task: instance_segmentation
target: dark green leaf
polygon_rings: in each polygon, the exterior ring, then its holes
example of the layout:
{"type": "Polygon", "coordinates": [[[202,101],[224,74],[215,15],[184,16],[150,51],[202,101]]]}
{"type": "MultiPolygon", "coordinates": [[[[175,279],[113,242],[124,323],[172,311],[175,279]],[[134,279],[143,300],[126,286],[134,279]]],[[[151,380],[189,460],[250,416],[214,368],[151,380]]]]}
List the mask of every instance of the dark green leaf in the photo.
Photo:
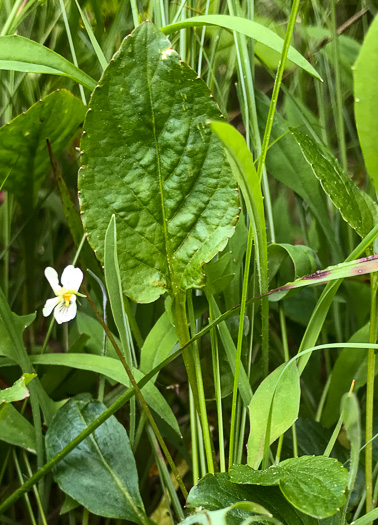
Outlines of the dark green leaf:
{"type": "MultiPolygon", "coordinates": [[[[68,494],[91,512],[106,517],[130,520],[139,524],[146,524],[150,523],[145,513],[138,486],[138,476],[134,458],[126,432],[123,426],[116,420],[115,415],[111,417],[60,462],[54,471],[54,477],[63,491],[68,494]]],[[[46,435],[46,452],[49,460],[58,453],[96,418],[107,409],[100,401],[93,401],[89,395],[83,394],[72,399],[58,411],[54,417],[46,435]]]]}
{"type": "MultiPolygon", "coordinates": [[[[272,134],[272,141],[279,139],[268,151],[267,160],[267,169],[276,179],[293,190],[297,194],[307,203],[312,213],[321,227],[329,243],[330,247],[338,253],[338,260],[342,260],[342,255],[336,240],[331,222],[330,221],[325,196],[321,189],[320,185],[303,155],[300,148],[291,134],[286,134],[283,138],[282,135],[288,130],[288,125],[279,113],[276,112],[273,125],[272,134]]],[[[269,99],[257,90],[256,95],[256,99],[259,122],[259,126],[263,134],[267,118],[270,104],[269,99]]]]}
{"type": "Polygon", "coordinates": [[[0,440],[13,445],[18,446],[35,453],[36,447],[35,431],[31,423],[15,409],[13,405],[8,405],[5,414],[0,419],[0,440]]]}
{"type": "Polygon", "coordinates": [[[345,492],[348,479],[348,471],[335,459],[322,456],[304,456],[297,458],[292,458],[284,461],[263,471],[255,470],[245,465],[234,465],[230,471],[230,478],[232,482],[239,484],[266,485],[279,485],[282,492],[289,502],[300,511],[313,517],[322,519],[331,516],[340,510],[346,501],[345,492]]]}
{"type": "Polygon", "coordinates": [[[76,135],[83,120],[85,109],[83,103],[66,90],[60,90],[54,92],[35,104],[26,112],[18,116],[8,124],[0,128],[0,142],[2,146],[0,152],[0,184],[7,178],[3,188],[14,194],[21,203],[29,208],[32,204],[36,202],[38,190],[43,180],[51,170],[50,159],[46,143],[46,139],[48,138],[55,156],[59,155],[70,140],[76,135]]]}
{"type": "MultiPolygon", "coordinates": [[[[232,483],[228,473],[219,473],[214,475],[209,474],[202,478],[198,484],[191,489],[187,502],[187,507],[192,508],[204,507],[206,509],[211,511],[225,508],[241,501],[250,501],[261,505],[285,525],[319,525],[318,520],[304,514],[292,507],[283,496],[278,487],[271,487],[239,485],[232,483]]],[[[229,513],[230,518],[229,525],[239,525],[242,520],[247,518],[248,514],[243,510],[235,509],[229,513]]],[[[328,522],[324,521],[321,525],[328,525],[328,522]]]]}
{"type": "Polygon", "coordinates": [[[307,161],[310,165],[315,175],[319,180],[324,190],[329,196],[334,204],[340,211],[343,218],[361,237],[365,237],[378,222],[378,216],[377,207],[373,200],[364,192],[360,190],[344,171],[330,151],[323,145],[315,141],[308,136],[297,130],[292,129],[291,131],[300,146],[307,161]]]}
{"type": "Polygon", "coordinates": [[[79,180],[84,225],[89,235],[89,240],[101,261],[104,256],[103,240],[112,214],[116,215],[119,264],[124,292],[137,302],[151,302],[167,291],[172,295],[189,288],[204,286],[205,282],[201,266],[226,246],[227,240],[233,233],[239,210],[235,184],[221,145],[206,126],[207,119],[219,119],[219,111],[206,86],[186,64],[182,63],[166,38],[151,23],[143,23],[125,40],[119,51],[104,73],[99,86],[93,94],[84,127],[82,165],[79,180]]]}

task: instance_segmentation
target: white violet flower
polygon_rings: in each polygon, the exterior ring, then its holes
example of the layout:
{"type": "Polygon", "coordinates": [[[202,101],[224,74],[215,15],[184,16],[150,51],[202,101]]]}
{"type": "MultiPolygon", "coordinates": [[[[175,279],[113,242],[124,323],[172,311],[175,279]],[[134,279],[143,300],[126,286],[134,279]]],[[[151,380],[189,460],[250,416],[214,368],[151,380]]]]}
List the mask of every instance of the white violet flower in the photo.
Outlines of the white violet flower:
{"type": "Polygon", "coordinates": [[[77,292],[83,280],[83,272],[78,268],[76,268],[72,265],[68,265],[64,270],[61,277],[62,286],[59,285],[58,274],[52,267],[47,267],[44,273],[52,288],[56,296],[55,298],[49,299],[46,302],[43,309],[43,314],[45,317],[49,316],[54,309],[54,316],[58,324],[72,320],[76,315],[77,311],[76,296],[86,297],[77,292]]]}

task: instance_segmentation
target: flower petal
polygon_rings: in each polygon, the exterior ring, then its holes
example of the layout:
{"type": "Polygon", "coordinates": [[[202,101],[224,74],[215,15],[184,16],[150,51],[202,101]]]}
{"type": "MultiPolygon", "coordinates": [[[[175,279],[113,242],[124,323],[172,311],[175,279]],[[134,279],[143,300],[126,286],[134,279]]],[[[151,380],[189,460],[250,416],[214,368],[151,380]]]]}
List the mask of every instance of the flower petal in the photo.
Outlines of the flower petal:
{"type": "Polygon", "coordinates": [[[54,297],[54,298],[47,300],[42,310],[43,316],[48,317],[57,304],[61,301],[61,298],[59,297],[54,297]]]}
{"type": "Polygon", "coordinates": [[[45,276],[50,284],[55,294],[56,293],[57,294],[60,289],[61,288],[59,284],[58,275],[55,269],[51,267],[47,267],[44,272],[45,276]]]}
{"type": "Polygon", "coordinates": [[[83,272],[78,268],[76,268],[72,265],[68,265],[64,270],[61,277],[61,283],[67,290],[71,290],[78,291],[83,279],[83,272]]]}
{"type": "MultiPolygon", "coordinates": [[[[73,319],[76,315],[77,311],[77,307],[76,300],[74,300],[68,305],[70,306],[66,306],[64,302],[62,302],[58,305],[57,306],[54,311],[54,316],[58,324],[62,324],[63,322],[67,322],[73,319]]],[[[74,295],[75,299],[77,298],[74,295]]]]}

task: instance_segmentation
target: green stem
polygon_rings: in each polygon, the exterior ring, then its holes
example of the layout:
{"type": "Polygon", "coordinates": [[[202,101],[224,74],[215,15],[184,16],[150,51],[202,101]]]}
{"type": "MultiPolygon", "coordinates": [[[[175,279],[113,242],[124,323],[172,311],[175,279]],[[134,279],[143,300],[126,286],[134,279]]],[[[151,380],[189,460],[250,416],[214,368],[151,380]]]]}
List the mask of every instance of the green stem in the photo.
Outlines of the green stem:
{"type": "MultiPolygon", "coordinates": [[[[40,519],[42,523],[42,525],[48,525],[47,522],[44,511],[40,496],[38,490],[36,486],[33,487],[35,497],[40,515],[40,519]]],[[[32,476],[32,470],[26,453],[24,449],[22,452],[24,461],[28,474],[28,476],[32,476]]]]}
{"type": "MultiPolygon", "coordinates": [[[[219,449],[220,461],[220,472],[226,472],[225,453],[224,433],[223,424],[222,399],[221,390],[220,371],[219,352],[217,334],[215,328],[210,331],[212,354],[212,358],[213,372],[215,397],[217,410],[218,428],[219,449]]],[[[209,320],[211,323],[214,319],[214,315],[212,303],[212,296],[209,292],[207,295],[209,307],[209,320]]]]}
{"type": "Polygon", "coordinates": [[[240,309],[240,313],[237,345],[235,363],[235,367],[231,416],[230,431],[229,452],[229,469],[233,464],[234,452],[236,413],[238,388],[241,357],[242,345],[244,326],[244,318],[245,314],[247,293],[249,280],[249,271],[250,267],[253,242],[253,238],[252,227],[250,226],[249,231],[243,280],[242,296],[242,300],[240,309]]]}
{"type": "Polygon", "coordinates": [[[168,449],[157,426],[155,421],[141,391],[121,350],[118,346],[111,332],[98,311],[85,286],[82,284],[82,288],[87,298],[89,303],[101,325],[104,329],[120,360],[128,376],[131,383],[135,390],[135,394],[139,401],[141,406],[145,413],[150,424],[153,429],[162,450],[176,478],[184,497],[186,498],[188,494],[180,475],[168,449]]]}
{"type": "Polygon", "coordinates": [[[193,394],[189,384],[189,399],[190,421],[191,444],[192,454],[192,469],[193,485],[197,484],[200,478],[199,471],[198,441],[197,426],[197,420],[193,394]]]}
{"type": "MultiPolygon", "coordinates": [[[[203,380],[198,345],[196,341],[192,346],[191,350],[193,354],[198,392],[199,406],[199,415],[201,423],[207,460],[208,470],[210,473],[214,473],[214,468],[213,449],[208,420],[203,380]]],[[[194,336],[196,332],[195,318],[192,297],[192,292],[190,289],[187,294],[188,300],[188,309],[191,328],[191,335],[194,336]]],[[[190,338],[189,331],[188,331],[186,343],[190,338]]]]}
{"type": "MultiPolygon", "coordinates": [[[[375,368],[375,351],[369,348],[368,355],[367,390],[366,397],[366,440],[365,461],[366,491],[366,512],[372,511],[373,505],[373,478],[372,474],[373,468],[373,444],[371,440],[373,435],[374,392],[375,368]]],[[[370,316],[369,339],[369,343],[376,343],[377,337],[377,301],[378,279],[377,274],[371,274],[371,305],[370,316]]]]}
{"type": "MultiPolygon", "coordinates": [[[[37,525],[37,523],[34,517],[33,511],[32,508],[28,494],[24,494],[24,496],[31,524],[33,525],[37,525]]],[[[23,479],[23,475],[20,467],[15,449],[13,449],[13,458],[15,465],[18,477],[20,482],[22,483],[23,479]]]]}

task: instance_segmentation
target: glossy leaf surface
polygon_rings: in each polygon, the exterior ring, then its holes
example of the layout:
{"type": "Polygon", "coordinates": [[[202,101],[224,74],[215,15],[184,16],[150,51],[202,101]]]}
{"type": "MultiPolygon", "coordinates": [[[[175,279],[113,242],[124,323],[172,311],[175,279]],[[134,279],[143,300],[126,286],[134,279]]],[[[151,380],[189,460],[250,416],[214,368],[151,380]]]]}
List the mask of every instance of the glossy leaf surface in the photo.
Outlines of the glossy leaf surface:
{"type": "MultiPolygon", "coordinates": [[[[208,510],[213,510],[222,509],[241,501],[250,501],[263,506],[266,509],[277,519],[281,521],[283,525],[316,525],[320,522],[316,519],[302,513],[290,505],[280,491],[278,487],[249,486],[232,483],[228,473],[218,473],[214,475],[209,474],[202,478],[198,484],[191,489],[187,502],[187,507],[192,508],[202,507],[208,510]]],[[[235,509],[229,513],[228,525],[240,525],[240,522],[248,516],[246,511],[235,509]]],[[[328,521],[322,521],[321,525],[328,525],[328,521]]]]}
{"type": "Polygon", "coordinates": [[[84,127],[82,166],[79,177],[84,226],[100,260],[104,257],[103,242],[111,215],[116,214],[118,255],[123,291],[135,301],[151,302],[167,291],[172,295],[193,287],[204,287],[205,281],[201,266],[226,246],[228,237],[233,234],[238,212],[238,201],[235,184],[221,144],[206,126],[207,119],[219,119],[219,111],[206,86],[186,64],[182,63],[166,38],[151,23],[143,23],[126,39],[106,70],[91,99],[84,127]]]}
{"type": "Polygon", "coordinates": [[[361,191],[343,170],[335,158],[327,148],[296,129],[291,131],[302,150],[307,161],[310,165],[315,175],[319,180],[324,190],[329,196],[334,204],[340,211],[343,218],[361,237],[365,237],[377,223],[378,219],[377,207],[373,200],[365,192],[361,191]]]}
{"type": "Polygon", "coordinates": [[[66,90],[60,90],[54,92],[35,104],[26,112],[18,116],[8,124],[0,128],[0,142],[2,146],[0,153],[0,185],[5,181],[3,188],[13,194],[24,205],[29,207],[36,201],[38,190],[43,180],[51,172],[50,158],[45,139],[48,138],[55,156],[59,156],[66,144],[79,132],[79,127],[83,120],[85,109],[83,103],[66,90]]]}
{"type": "MultiPolygon", "coordinates": [[[[136,466],[126,431],[113,415],[60,462],[54,472],[54,477],[63,491],[68,494],[91,512],[106,517],[124,519],[140,524],[150,523],[145,514],[143,505],[139,492],[136,466]]],[[[82,394],[72,399],[57,412],[46,434],[46,451],[48,459],[52,458],[57,453],[101,414],[105,411],[106,407],[100,402],[92,400],[88,394],[82,394]]]]}
{"type": "Polygon", "coordinates": [[[230,473],[231,481],[238,484],[247,484],[268,486],[279,485],[281,491],[288,501],[296,508],[302,512],[311,516],[322,519],[336,514],[345,502],[345,491],[348,479],[348,471],[335,459],[322,456],[303,456],[299,458],[292,458],[284,461],[265,470],[255,470],[245,465],[236,465],[231,468],[230,473]]]}

